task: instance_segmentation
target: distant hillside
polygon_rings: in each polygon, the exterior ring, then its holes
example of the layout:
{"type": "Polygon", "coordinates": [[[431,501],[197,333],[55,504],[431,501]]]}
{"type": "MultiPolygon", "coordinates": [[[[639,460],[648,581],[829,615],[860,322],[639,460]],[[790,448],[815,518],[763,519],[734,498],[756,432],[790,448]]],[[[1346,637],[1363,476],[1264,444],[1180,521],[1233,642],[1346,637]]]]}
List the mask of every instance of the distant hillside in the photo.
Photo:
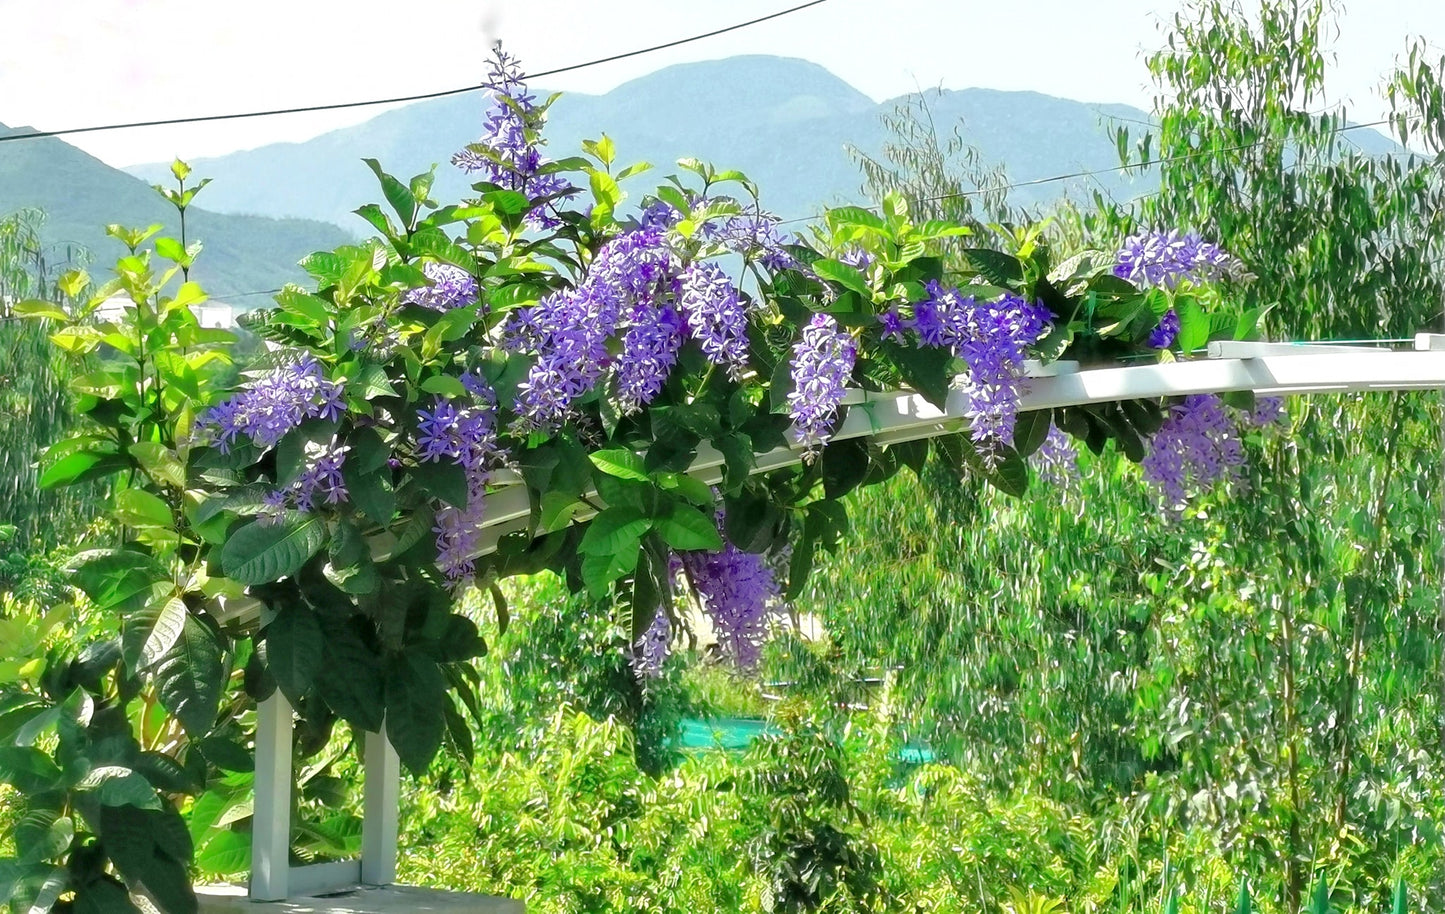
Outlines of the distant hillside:
{"type": "MultiPolygon", "coordinates": [[[[620,162],[651,161],[665,176],[679,157],[694,156],[723,167],[741,169],[761,185],[764,206],[785,217],[806,216],[828,203],[861,201],[861,172],[845,150],[850,145],[875,155],[889,138],[882,120],[902,99],[876,103],[815,63],[762,55],[672,66],[622,85],[604,95],[565,94],[552,109],[548,127],[549,153],[554,158],[578,153],[581,140],[607,133],[615,140],[620,162]]],[[[360,233],[370,230],[352,211],[363,203],[380,199],[375,180],[360,159],[375,156],[392,172],[406,178],[439,162],[436,194],[442,200],[459,198],[467,189],[466,177],[448,163],[452,154],[476,139],[486,99],[478,93],[417,103],[302,143],[276,144],[193,163],[199,174],[215,177],[205,201],[219,211],[326,220],[360,233]]],[[[1096,189],[1123,201],[1154,188],[1155,177],[1132,178],[1114,170],[1119,160],[1109,129],[1120,121],[1148,121],[1147,113],[1125,105],[1094,105],[1028,92],[967,89],[928,94],[929,111],[943,141],[960,125],[963,140],[979,149],[987,161],[1005,164],[1010,181],[1026,181],[1068,173],[1106,169],[1103,174],[1016,189],[1010,196],[1016,205],[1038,205],[1066,195],[1087,199],[1096,189]]],[[[1350,140],[1371,153],[1398,148],[1373,130],[1348,133],[1350,140]]],[[[130,167],[129,171],[152,181],[167,175],[168,163],[130,167]]],[[[636,187],[652,187],[650,174],[636,187]]]]}
{"type": "MultiPolygon", "coordinates": [[[[57,248],[48,257],[54,263],[65,259],[65,245],[78,243],[93,254],[92,274],[102,279],[109,275],[105,266],[125,251],[121,244],[105,235],[104,226],[110,222],[138,226],[162,223],[174,232],[175,212],[146,182],[112,167],[55,138],[0,143],[0,214],[24,207],[38,207],[48,214],[42,237],[57,248]]],[[[308,253],[346,243],[352,237],[331,222],[289,218],[278,219],[252,215],[226,215],[207,209],[188,210],[188,238],[201,240],[205,246],[192,277],[203,284],[214,299],[225,301],[242,293],[273,288],[304,275],[295,264],[308,253]]],[[[267,303],[264,296],[248,296],[232,302],[245,309],[267,303]]],[[[208,202],[209,188],[198,197],[200,203],[208,202]]],[[[0,124],[0,136],[13,131],[0,124]]],[[[171,181],[167,166],[163,180],[171,181]]]]}
{"type": "MultiPolygon", "coordinates": [[[[554,158],[576,153],[583,138],[596,138],[605,130],[616,142],[620,161],[645,160],[669,169],[679,157],[695,156],[724,167],[741,169],[762,186],[765,206],[784,216],[807,215],[826,203],[861,200],[859,169],[844,149],[850,144],[876,154],[887,138],[881,119],[899,100],[876,103],[821,67],[801,60],[762,55],[672,66],[624,84],[602,96],[567,94],[554,105],[548,127],[549,151],[554,158]]],[[[350,211],[378,196],[372,176],[359,159],[376,156],[392,172],[406,176],[440,162],[437,191],[444,199],[462,194],[467,182],[448,162],[452,153],[476,139],[486,98],[479,93],[417,103],[302,143],[276,144],[193,163],[201,173],[218,179],[208,191],[210,204],[220,210],[325,219],[363,232],[366,228],[350,211]]],[[[964,138],[1019,180],[1116,165],[1118,156],[1105,128],[1108,117],[1145,119],[1145,113],[1124,105],[1090,105],[1028,92],[970,89],[929,95],[932,114],[944,138],[962,118],[964,138]]],[[[1096,187],[1126,198],[1137,192],[1121,174],[1020,190],[1015,202],[1029,204],[1096,187]]],[[[166,163],[127,169],[151,181],[166,173],[166,163]]]]}

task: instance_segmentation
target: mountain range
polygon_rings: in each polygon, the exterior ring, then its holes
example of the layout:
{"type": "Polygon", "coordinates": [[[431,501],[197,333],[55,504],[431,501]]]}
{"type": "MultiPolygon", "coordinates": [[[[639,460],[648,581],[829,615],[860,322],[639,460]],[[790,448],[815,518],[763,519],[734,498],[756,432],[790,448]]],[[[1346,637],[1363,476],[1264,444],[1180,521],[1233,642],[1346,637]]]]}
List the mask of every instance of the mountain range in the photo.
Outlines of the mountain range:
{"type": "MultiPolygon", "coordinates": [[[[875,102],[820,66],[803,60],[768,56],[743,56],[667,67],[599,95],[563,94],[549,111],[547,154],[555,158],[578,154],[583,139],[611,136],[619,165],[648,160],[658,169],[623,186],[639,195],[673,170],[677,158],[693,157],[745,172],[761,187],[763,206],[786,218],[809,216],[826,204],[864,201],[857,153],[878,157],[891,137],[885,119],[910,97],[875,102]]],[[[310,251],[332,247],[370,232],[353,210],[381,195],[362,157],[373,157],[402,179],[438,165],[434,196],[446,202],[468,193],[468,179],[448,160],[479,135],[486,97],[479,92],[415,103],[303,142],[282,143],[191,162],[196,176],[213,177],[188,220],[188,235],[207,244],[196,273],[216,297],[250,308],[266,299],[239,300],[246,293],[269,289],[300,275],[295,262],[310,251]]],[[[1009,199],[1017,205],[1039,205],[1066,195],[1083,198],[1096,189],[1122,200],[1150,190],[1155,177],[1132,178],[1120,173],[1112,128],[1123,122],[1137,134],[1150,120],[1145,112],[1126,105],[1090,104],[1033,93],[978,88],[924,93],[928,116],[944,144],[956,133],[987,162],[1005,165],[1009,181],[1022,182],[1093,170],[1099,174],[1016,188],[1009,199]]],[[[173,225],[173,212],[148,184],[170,184],[169,163],[141,164],[119,171],[55,138],[0,144],[0,214],[22,206],[39,206],[50,215],[45,237],[60,248],[73,241],[91,249],[103,263],[122,249],[102,231],[106,222],[173,225]]],[[[1350,138],[1369,153],[1398,149],[1374,131],[1358,130],[1350,138]]]]}

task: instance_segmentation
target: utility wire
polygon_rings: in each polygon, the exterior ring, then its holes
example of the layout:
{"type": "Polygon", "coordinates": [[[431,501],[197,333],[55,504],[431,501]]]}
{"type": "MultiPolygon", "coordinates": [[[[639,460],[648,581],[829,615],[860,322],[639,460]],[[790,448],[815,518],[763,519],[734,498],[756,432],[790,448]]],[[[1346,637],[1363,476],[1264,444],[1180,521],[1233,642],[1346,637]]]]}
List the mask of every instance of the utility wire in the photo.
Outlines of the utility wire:
{"type": "MultiPolygon", "coordinates": [[[[0,143],[124,129],[222,121],[346,109],[438,99],[483,90],[484,86],[473,85],[434,92],[360,101],[200,116],[86,126],[47,131],[34,131],[0,136],[0,143]]],[[[822,4],[828,0],[810,0],[804,3],[770,14],[711,31],[652,46],[553,69],[523,75],[522,79],[532,79],[569,72],[650,53],[738,30],[822,4]]]]}

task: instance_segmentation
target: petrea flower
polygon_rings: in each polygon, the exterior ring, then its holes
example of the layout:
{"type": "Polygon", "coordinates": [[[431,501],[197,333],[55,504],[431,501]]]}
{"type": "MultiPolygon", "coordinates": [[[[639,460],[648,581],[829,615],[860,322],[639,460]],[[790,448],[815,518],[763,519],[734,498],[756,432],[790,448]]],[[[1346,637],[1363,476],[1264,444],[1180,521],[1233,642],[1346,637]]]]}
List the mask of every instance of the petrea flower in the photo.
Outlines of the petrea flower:
{"type": "Polygon", "coordinates": [[[350,497],[342,474],[348,447],[338,445],[334,442],[319,453],[309,454],[310,460],[305,469],[292,483],[267,495],[263,500],[262,519],[273,521],[279,520],[288,508],[310,513],[319,504],[335,505],[346,501],[350,497]]]}
{"type": "Polygon", "coordinates": [[[681,315],[671,306],[636,305],[630,318],[631,327],[624,336],[622,354],[617,364],[618,399],[624,415],[634,413],[653,400],[662,390],[676,363],[686,330],[681,315]]]}
{"type": "Polygon", "coordinates": [[[421,269],[432,282],[430,286],[410,290],[405,297],[405,301],[438,311],[447,311],[472,304],[478,300],[478,287],[476,279],[467,271],[452,265],[426,261],[421,269]]]}
{"type": "Polygon", "coordinates": [[[1116,255],[1115,275],[1133,282],[1140,287],[1162,286],[1171,288],[1182,280],[1200,282],[1216,280],[1237,272],[1240,266],[1237,260],[1213,244],[1202,240],[1199,235],[1192,233],[1182,235],[1176,230],[1137,233],[1127,238],[1116,255]]]}
{"type": "MultiPolygon", "coordinates": [[[[536,135],[543,113],[526,87],[516,58],[497,49],[490,63],[490,72],[484,86],[491,91],[491,103],[485,118],[480,142],[452,156],[452,163],[469,174],[479,174],[484,181],[524,193],[532,199],[567,193],[575,189],[560,174],[540,172],[547,160],[542,157],[536,135]]],[[[559,222],[556,217],[539,208],[528,213],[529,222],[542,227],[555,227],[559,222]]]]}
{"type": "Polygon", "coordinates": [[[1041,479],[1050,484],[1061,487],[1067,487],[1076,482],[1079,474],[1078,467],[1078,452],[1069,436],[1051,424],[1047,437],[1033,456],[1034,464],[1041,479]]]}
{"type": "Polygon", "coordinates": [[[780,220],[770,213],[757,211],[729,217],[722,224],[717,231],[717,239],[731,250],[746,257],[757,259],[764,267],[775,272],[796,266],[796,260],[784,249],[785,242],[779,230],[780,220]]]}
{"type": "Polygon", "coordinates": [[[662,200],[655,200],[642,209],[639,219],[639,223],[643,228],[666,229],[673,227],[681,220],[682,216],[673,205],[662,200]]]}
{"type": "Polygon", "coordinates": [[[505,461],[506,455],[498,440],[495,409],[495,394],[482,378],[469,372],[462,375],[462,384],[479,403],[458,406],[455,402],[437,397],[431,410],[418,410],[417,457],[423,462],[447,459],[464,469],[468,495],[463,505],[443,504],[437,509],[433,531],[436,536],[438,566],[454,585],[462,585],[471,579],[475,569],[473,557],[480,543],[485,513],[486,487],[493,469],[505,461]]]}
{"type": "Polygon", "coordinates": [[[900,344],[906,343],[905,330],[907,325],[896,307],[891,307],[889,310],[878,316],[878,320],[882,327],[881,339],[892,340],[900,344]]]}
{"type": "Polygon", "coordinates": [[[303,353],[292,363],[267,370],[231,398],[206,411],[201,422],[212,431],[222,452],[226,454],[238,438],[247,438],[261,448],[270,448],[307,419],[337,419],[344,410],[344,385],[326,379],[321,365],[310,353],[303,353]]]}
{"type": "Polygon", "coordinates": [[[1244,462],[1242,443],[1235,423],[1228,414],[1221,399],[1214,394],[1190,395],[1180,404],[1172,407],[1164,424],[1150,439],[1148,452],[1141,465],[1145,479],[1159,491],[1163,507],[1169,513],[1176,514],[1183,510],[1190,492],[1205,490],[1223,481],[1235,481],[1244,462]]]}
{"type": "Polygon", "coordinates": [[[1249,413],[1248,420],[1252,426],[1262,428],[1273,425],[1282,425],[1288,423],[1288,414],[1284,406],[1284,401],[1282,397],[1272,396],[1256,397],[1253,410],[1249,413]]]}
{"type": "Polygon", "coordinates": [[[874,260],[873,255],[861,246],[853,245],[840,252],[837,256],[837,260],[862,272],[867,272],[874,260]]]}
{"type": "Polygon", "coordinates": [[[1176,310],[1171,308],[1166,311],[1148,337],[1147,344],[1153,349],[1166,349],[1172,346],[1180,331],[1180,319],[1176,310]]]}
{"type": "Polygon", "coordinates": [[[621,299],[615,289],[584,285],[574,290],[556,293],[521,311],[509,330],[508,343],[520,351],[534,351],[538,358],[519,387],[518,412],[525,427],[553,431],[564,422],[574,400],[592,390],[611,362],[606,343],[618,324],[621,299]]]}
{"type": "Polygon", "coordinates": [[[807,448],[810,455],[817,453],[829,438],[856,360],[857,346],[851,335],[841,330],[832,315],[815,314],[794,347],[790,368],[793,390],[787,397],[793,425],[791,434],[795,441],[807,448]]]}
{"type": "Polygon", "coordinates": [[[969,372],[963,388],[969,401],[970,434],[987,459],[998,444],[1011,441],[1024,384],[1023,367],[1028,347],[1048,332],[1053,316],[1042,303],[1031,303],[1011,293],[994,302],[983,302],[932,280],[926,287],[929,296],[915,304],[911,326],[924,346],[947,348],[967,363],[969,372]]]}
{"type": "Polygon", "coordinates": [[[768,616],[780,593],[772,572],[762,555],[744,552],[727,542],[721,551],[714,553],[691,552],[681,555],[683,568],[717,636],[720,648],[741,668],[753,668],[759,659],[761,645],[767,633],[768,616]]]}
{"type": "Polygon", "coordinates": [[[662,666],[670,652],[672,636],[672,627],[664,610],[659,607],[649,627],[638,640],[634,646],[631,663],[635,676],[640,679],[654,679],[660,676],[662,666]]]}
{"type": "Polygon", "coordinates": [[[690,264],[681,276],[679,301],[692,336],[699,342],[704,353],[712,363],[726,367],[734,379],[740,378],[748,356],[747,313],[739,293],[721,267],[710,261],[690,264]]]}

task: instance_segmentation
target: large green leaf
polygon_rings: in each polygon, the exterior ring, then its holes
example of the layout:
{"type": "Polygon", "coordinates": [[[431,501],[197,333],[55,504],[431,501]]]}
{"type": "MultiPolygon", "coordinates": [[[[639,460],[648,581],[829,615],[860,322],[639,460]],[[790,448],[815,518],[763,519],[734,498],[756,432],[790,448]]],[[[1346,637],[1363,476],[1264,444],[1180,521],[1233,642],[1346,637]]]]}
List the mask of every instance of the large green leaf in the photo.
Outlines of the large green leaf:
{"type": "Polygon", "coordinates": [[[318,693],[331,709],[344,719],[366,731],[378,732],[382,725],[385,699],[380,658],[369,649],[349,625],[333,625],[325,629],[325,661],[318,673],[315,682],[318,693]]]}
{"type": "Polygon", "coordinates": [[[0,746],[0,783],[9,784],[22,794],[40,793],[52,788],[60,782],[62,773],[47,754],[34,747],[0,746]]]}
{"type": "Polygon", "coordinates": [[[324,521],[319,516],[294,514],[279,522],[253,521],[231,535],[221,550],[221,565],[225,574],[237,582],[250,585],[270,583],[296,574],[325,544],[327,535],[324,521]]]}
{"type": "Polygon", "coordinates": [[[110,765],[95,768],[77,783],[75,790],[84,793],[92,793],[102,807],[132,806],[138,811],[144,809],[159,809],[162,803],[154,788],[144,776],[129,767],[110,765]]]}
{"type": "Polygon", "coordinates": [[[288,603],[281,608],[262,630],[268,667],[282,692],[293,705],[297,704],[309,693],[322,666],[325,643],[320,623],[315,612],[309,608],[295,603],[288,603]]]}
{"type": "Polygon", "coordinates": [[[215,631],[193,615],[187,615],[181,635],[155,667],[154,676],[162,704],[175,716],[192,736],[202,736],[213,728],[226,674],[222,645],[215,631]]]}
{"type": "Polygon", "coordinates": [[[123,549],[100,553],[82,553],[73,566],[72,582],[77,586],[102,610],[113,610],[123,617],[131,611],[138,610],[150,602],[154,585],[159,582],[169,582],[170,576],[162,566],[151,557],[138,552],[123,549]]]}
{"type": "Polygon", "coordinates": [[[445,726],[442,704],[446,699],[445,681],[436,663],[427,658],[413,654],[394,657],[387,666],[385,686],[386,732],[402,763],[418,775],[424,772],[440,747],[445,726]]]}
{"type": "Polygon", "coordinates": [[[622,448],[598,450],[588,455],[593,465],[601,472],[624,479],[647,481],[649,477],[646,471],[644,458],[629,450],[622,448]]]}
{"type": "Polygon", "coordinates": [[[624,505],[606,509],[591,522],[578,547],[580,552],[587,555],[610,555],[635,549],[640,538],[653,523],[640,509],[624,505]]]}
{"type": "Polygon", "coordinates": [[[676,500],[671,500],[666,513],[653,519],[653,526],[672,550],[693,551],[697,550],[716,551],[722,548],[723,542],[711,512],[676,500]]]}
{"type": "Polygon", "coordinates": [[[188,611],[183,600],[175,595],[152,603],[122,620],[122,648],[128,668],[138,672],[148,669],[160,661],[182,635],[188,611]]]}

